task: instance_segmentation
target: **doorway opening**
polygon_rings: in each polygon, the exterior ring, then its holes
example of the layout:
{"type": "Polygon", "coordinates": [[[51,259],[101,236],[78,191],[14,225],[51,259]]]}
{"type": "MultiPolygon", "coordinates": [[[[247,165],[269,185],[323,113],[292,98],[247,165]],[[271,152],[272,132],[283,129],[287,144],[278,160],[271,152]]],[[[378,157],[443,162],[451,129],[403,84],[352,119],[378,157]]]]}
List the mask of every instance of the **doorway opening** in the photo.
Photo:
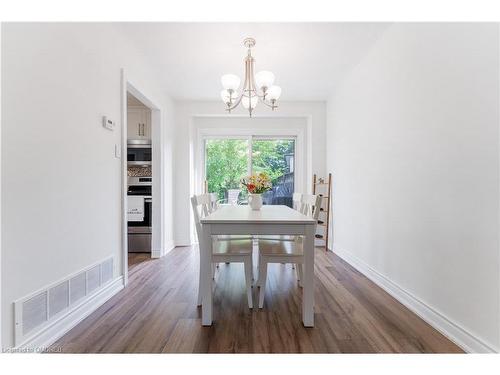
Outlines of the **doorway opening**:
{"type": "Polygon", "coordinates": [[[153,200],[152,187],[153,175],[152,171],[153,163],[152,159],[151,118],[152,110],[127,90],[127,238],[129,266],[137,261],[130,259],[140,254],[142,259],[151,258],[152,246],[152,204],[153,200]]]}
{"type": "Polygon", "coordinates": [[[164,213],[163,206],[163,177],[162,166],[161,115],[159,107],[127,80],[124,72],[122,72],[122,205],[122,247],[123,251],[122,266],[125,284],[128,282],[129,265],[131,269],[137,262],[161,257],[164,253],[163,234],[164,213]]]}

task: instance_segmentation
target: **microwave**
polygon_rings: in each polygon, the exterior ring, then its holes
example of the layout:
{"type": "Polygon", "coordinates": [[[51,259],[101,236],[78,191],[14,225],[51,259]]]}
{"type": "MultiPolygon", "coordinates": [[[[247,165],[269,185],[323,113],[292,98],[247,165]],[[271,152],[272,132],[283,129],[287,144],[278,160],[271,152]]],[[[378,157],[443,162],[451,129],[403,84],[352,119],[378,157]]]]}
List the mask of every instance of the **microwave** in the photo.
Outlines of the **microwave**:
{"type": "Polygon", "coordinates": [[[151,143],[141,143],[136,141],[134,142],[129,142],[127,146],[127,161],[135,163],[142,162],[147,162],[151,163],[152,159],[152,150],[151,143]]]}

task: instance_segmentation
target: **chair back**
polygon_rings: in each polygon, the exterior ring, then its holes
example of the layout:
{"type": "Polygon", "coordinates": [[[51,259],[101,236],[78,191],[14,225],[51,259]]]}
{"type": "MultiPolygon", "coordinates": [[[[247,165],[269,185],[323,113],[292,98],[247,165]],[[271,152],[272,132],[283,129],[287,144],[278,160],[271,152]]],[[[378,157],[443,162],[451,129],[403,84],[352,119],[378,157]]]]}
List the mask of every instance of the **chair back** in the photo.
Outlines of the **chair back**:
{"type": "Polygon", "coordinates": [[[301,204],[302,194],[300,193],[293,193],[292,200],[292,208],[298,211],[301,211],[301,204]]]}
{"type": "Polygon", "coordinates": [[[240,194],[240,189],[228,189],[227,192],[228,196],[227,201],[227,203],[233,205],[237,205],[238,203],[238,198],[240,194]]]}
{"type": "Polygon", "coordinates": [[[218,197],[216,193],[208,193],[210,202],[208,208],[209,213],[211,213],[218,209],[218,197]]]}
{"type": "Polygon", "coordinates": [[[301,213],[310,217],[317,221],[319,217],[319,213],[321,208],[322,198],[320,195],[303,194],[301,198],[301,213]]]}
{"type": "Polygon", "coordinates": [[[211,198],[210,194],[202,194],[200,195],[195,195],[191,197],[191,201],[196,229],[198,240],[201,244],[202,231],[200,219],[206,216],[211,212],[209,208],[211,204],[211,198]]]}

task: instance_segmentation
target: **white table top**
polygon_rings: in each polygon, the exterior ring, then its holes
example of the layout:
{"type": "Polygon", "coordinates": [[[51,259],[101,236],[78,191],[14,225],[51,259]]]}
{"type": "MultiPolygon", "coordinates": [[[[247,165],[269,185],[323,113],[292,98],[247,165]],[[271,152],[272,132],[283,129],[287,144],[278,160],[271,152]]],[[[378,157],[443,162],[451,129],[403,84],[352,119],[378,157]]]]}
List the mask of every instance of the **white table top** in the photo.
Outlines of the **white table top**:
{"type": "Polygon", "coordinates": [[[281,205],[264,205],[260,210],[256,211],[252,210],[250,206],[244,205],[229,205],[221,207],[206,217],[200,220],[202,224],[227,224],[248,223],[259,224],[263,223],[282,224],[314,224],[315,220],[287,206],[281,205]]]}

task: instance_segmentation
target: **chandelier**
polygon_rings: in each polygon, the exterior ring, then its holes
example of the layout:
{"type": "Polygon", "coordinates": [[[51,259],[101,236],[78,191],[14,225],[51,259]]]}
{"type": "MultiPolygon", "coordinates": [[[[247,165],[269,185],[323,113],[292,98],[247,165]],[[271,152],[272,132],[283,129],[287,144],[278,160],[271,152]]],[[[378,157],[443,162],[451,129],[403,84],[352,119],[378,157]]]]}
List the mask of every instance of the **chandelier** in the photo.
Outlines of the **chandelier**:
{"type": "Polygon", "coordinates": [[[233,74],[226,74],[221,77],[221,82],[224,89],[221,93],[221,98],[227,107],[226,109],[229,113],[241,103],[249,112],[250,117],[252,117],[252,113],[259,101],[273,110],[278,107],[276,103],[281,94],[281,87],[273,85],[275,78],[274,74],[269,71],[261,71],[254,75],[254,68],[255,60],[251,54],[251,49],[255,46],[256,42],[254,38],[246,38],[243,42],[244,46],[248,49],[247,55],[244,60],[245,64],[245,75],[241,95],[237,92],[240,85],[240,78],[233,74]]]}

